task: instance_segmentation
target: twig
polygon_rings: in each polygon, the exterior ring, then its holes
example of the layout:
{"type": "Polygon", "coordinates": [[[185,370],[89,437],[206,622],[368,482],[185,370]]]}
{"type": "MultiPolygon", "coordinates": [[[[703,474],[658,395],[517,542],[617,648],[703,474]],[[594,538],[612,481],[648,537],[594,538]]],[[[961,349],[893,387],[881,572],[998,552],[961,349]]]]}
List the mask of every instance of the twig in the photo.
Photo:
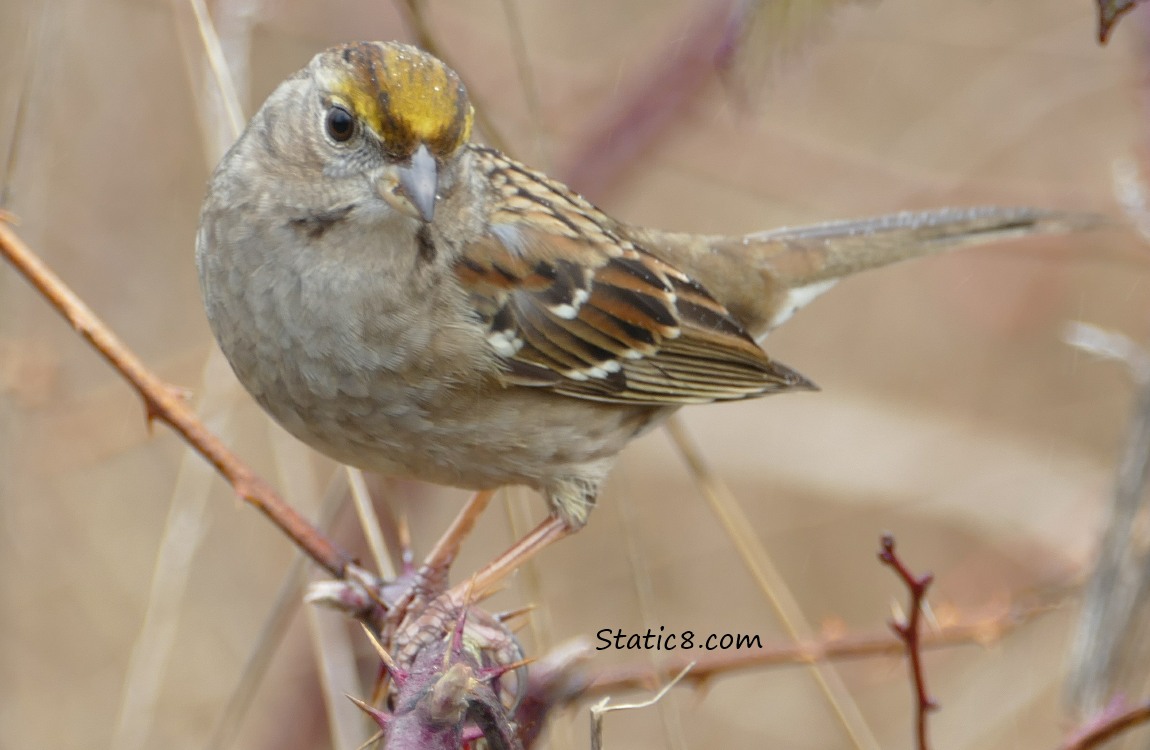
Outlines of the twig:
{"type": "Polygon", "coordinates": [[[1125,709],[1105,708],[1085,725],[1077,730],[1060,746],[1060,750],[1087,750],[1098,746],[1131,727],[1150,721],[1150,700],[1125,709]]]}
{"type": "Polygon", "coordinates": [[[1098,26],[1097,37],[1100,44],[1105,45],[1108,41],[1110,34],[1121,17],[1132,10],[1142,0],[1097,0],[1098,10],[1098,26]]]}
{"type": "Polygon", "coordinates": [[[47,300],[137,391],[144,403],[148,421],[158,420],[167,424],[208,461],[232,486],[236,494],[262,512],[317,563],[335,576],[341,577],[352,560],[295,510],[281,499],[271,486],[222,443],[199,419],[189,405],[146,366],[63,282],[13,231],[6,216],[0,213],[0,252],[47,300]]]}
{"type": "Polygon", "coordinates": [[[885,534],[881,541],[881,549],[878,555],[880,561],[893,569],[906,587],[910,596],[907,618],[905,622],[891,621],[890,626],[905,646],[916,691],[916,737],[918,750],[927,750],[929,746],[927,730],[927,713],[938,709],[938,704],[928,696],[921,654],[921,616],[926,594],[933,580],[933,575],[928,573],[918,577],[907,567],[895,552],[895,540],[891,534],[885,534]]]}
{"type": "Polygon", "coordinates": [[[384,580],[394,579],[397,575],[392,559],[383,536],[382,527],[373,505],[371,493],[368,489],[362,470],[349,466],[344,466],[344,472],[352,501],[363,534],[380,577],[384,580]]]}
{"type": "Polygon", "coordinates": [[[602,750],[602,727],[603,715],[612,711],[641,709],[650,707],[661,701],[669,691],[687,675],[694,666],[694,661],[684,667],[677,675],[666,684],[651,698],[645,701],[632,704],[608,705],[609,698],[605,698],[590,709],[591,727],[591,744],[592,750],[602,750]]]}
{"type": "Polygon", "coordinates": [[[1108,330],[1092,324],[1079,321],[1072,321],[1064,327],[1063,340],[1069,345],[1100,359],[1115,361],[1125,365],[1133,381],[1140,386],[1150,382],[1150,352],[1131,338],[1121,332],[1108,330]]]}

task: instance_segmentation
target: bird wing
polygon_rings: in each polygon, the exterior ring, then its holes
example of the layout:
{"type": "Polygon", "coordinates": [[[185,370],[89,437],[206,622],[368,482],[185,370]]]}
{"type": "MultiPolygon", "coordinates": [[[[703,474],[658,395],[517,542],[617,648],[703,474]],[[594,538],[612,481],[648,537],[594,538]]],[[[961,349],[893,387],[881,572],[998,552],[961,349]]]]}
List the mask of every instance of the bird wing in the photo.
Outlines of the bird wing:
{"type": "Polygon", "coordinates": [[[655,405],[687,404],[747,398],[785,390],[814,388],[803,376],[769,358],[754,342],[740,323],[698,282],[627,237],[624,228],[564,186],[497,153],[486,149],[476,152],[497,193],[487,235],[465,247],[454,271],[488,329],[487,342],[505,364],[505,379],[512,384],[546,388],[564,395],[606,402],[655,405]]]}

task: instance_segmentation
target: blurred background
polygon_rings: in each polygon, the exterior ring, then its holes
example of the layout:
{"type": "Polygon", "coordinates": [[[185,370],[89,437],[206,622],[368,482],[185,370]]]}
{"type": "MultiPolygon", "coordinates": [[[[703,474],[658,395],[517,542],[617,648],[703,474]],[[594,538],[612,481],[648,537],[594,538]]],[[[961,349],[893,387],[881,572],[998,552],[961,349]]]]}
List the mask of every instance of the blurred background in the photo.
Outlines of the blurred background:
{"type": "MultiPolygon", "coordinates": [[[[1027,241],[907,264],[848,280],[770,337],[769,352],[819,383],[822,392],[683,411],[694,442],[732,492],[799,605],[808,635],[880,633],[905,592],[875,558],[880,533],[893,530],[910,565],[937,575],[931,599],[940,622],[992,619],[1021,602],[1053,603],[1053,611],[985,647],[959,646],[926,655],[929,688],[943,707],[930,721],[936,745],[949,748],[1053,747],[1076,720],[1063,703],[1066,657],[1078,616],[1077,599],[1102,533],[1136,387],[1126,370],[1067,346],[1063,328],[1079,319],[1145,342],[1149,330],[1146,249],[1131,230],[1113,230],[1055,240],[1027,241]]],[[[1138,10],[1099,48],[1093,3],[1032,0],[886,0],[812,12],[779,38],[754,31],[724,76],[709,69],[725,4],[680,0],[431,2],[420,4],[430,34],[464,79],[496,138],[518,158],[568,178],[610,213],[628,221],[686,231],[731,233],[944,205],[1032,205],[1121,215],[1114,172],[1136,168],[1145,137],[1146,25],[1138,10]],[[631,150],[607,151],[636,131],[630,112],[666,114],[631,150]]],[[[139,399],[11,269],[0,267],[0,747],[206,748],[295,555],[289,543],[163,428],[148,429],[139,399]]],[[[187,389],[211,426],[311,517],[337,469],[284,436],[238,388],[215,350],[201,310],[192,247],[204,183],[230,130],[212,90],[191,3],[4,0],[0,11],[0,184],[23,237],[168,382],[187,389]]],[[[540,605],[522,639],[529,655],[606,628],[758,634],[769,644],[789,638],[665,434],[658,430],[626,451],[587,529],[520,573],[490,608],[540,605]]],[[[891,657],[834,664],[869,740],[851,740],[805,669],[752,669],[673,692],[656,708],[608,716],[605,747],[912,748],[913,702],[903,660],[891,657]]],[[[209,5],[246,115],[318,50],[347,39],[416,39],[406,6],[383,2],[247,0],[209,5]]],[[[242,724],[234,747],[333,747],[328,713],[355,711],[338,693],[327,709],[312,643],[341,636],[364,654],[366,643],[332,618],[299,610],[242,724]]],[[[381,514],[407,517],[418,554],[427,551],[467,495],[457,491],[375,480],[381,514]]],[[[541,501],[521,491],[493,504],[454,568],[459,581],[545,514],[541,501]]],[[[545,747],[588,748],[586,704],[555,716],[545,747]]],[[[602,650],[588,668],[657,663],[668,654],[602,650]]],[[[362,549],[352,514],[339,513],[332,532],[347,548],[362,549]]],[[[371,730],[345,718],[342,733],[360,743],[371,730]]]]}

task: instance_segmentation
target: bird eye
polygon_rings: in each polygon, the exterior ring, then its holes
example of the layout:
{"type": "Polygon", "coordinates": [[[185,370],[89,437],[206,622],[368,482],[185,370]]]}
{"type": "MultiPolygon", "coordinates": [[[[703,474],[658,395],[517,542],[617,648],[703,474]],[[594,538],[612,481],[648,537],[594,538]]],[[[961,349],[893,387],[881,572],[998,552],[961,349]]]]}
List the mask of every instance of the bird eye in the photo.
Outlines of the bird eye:
{"type": "Polygon", "coordinates": [[[355,131],[355,120],[351,113],[343,106],[335,105],[328,110],[325,120],[325,127],[329,136],[337,142],[346,142],[352,137],[355,131]]]}

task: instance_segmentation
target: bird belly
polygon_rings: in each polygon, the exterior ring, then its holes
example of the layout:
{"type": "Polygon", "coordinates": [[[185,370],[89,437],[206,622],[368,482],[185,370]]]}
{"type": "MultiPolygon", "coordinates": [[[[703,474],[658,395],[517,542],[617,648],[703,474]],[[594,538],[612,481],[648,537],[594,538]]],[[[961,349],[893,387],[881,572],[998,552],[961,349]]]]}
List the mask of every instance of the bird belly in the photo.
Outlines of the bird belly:
{"type": "MultiPolygon", "coordinates": [[[[521,484],[544,490],[556,477],[583,476],[585,466],[611,458],[662,409],[602,404],[517,385],[504,386],[485,358],[468,359],[469,345],[409,331],[377,332],[366,341],[356,332],[343,330],[340,315],[326,321],[325,342],[344,340],[342,345],[317,348],[313,339],[288,333],[302,328],[264,314],[230,318],[251,323],[221,327],[217,338],[242,384],[280,425],[313,448],[343,463],[389,475],[475,489],[521,484]]],[[[485,347],[482,337],[464,335],[462,326],[438,328],[446,335],[455,329],[466,340],[485,347]]]]}
{"type": "Polygon", "coordinates": [[[287,403],[279,398],[260,402],[289,432],[323,453],[346,464],[392,476],[401,476],[446,485],[482,490],[516,483],[544,490],[557,478],[582,476],[593,465],[595,474],[602,473],[601,462],[611,459],[662,410],[643,408],[630,409],[603,405],[516,387],[493,386],[493,390],[450,389],[430,384],[414,388],[410,383],[386,383],[387,378],[376,377],[372,398],[309,399],[287,403]]]}

